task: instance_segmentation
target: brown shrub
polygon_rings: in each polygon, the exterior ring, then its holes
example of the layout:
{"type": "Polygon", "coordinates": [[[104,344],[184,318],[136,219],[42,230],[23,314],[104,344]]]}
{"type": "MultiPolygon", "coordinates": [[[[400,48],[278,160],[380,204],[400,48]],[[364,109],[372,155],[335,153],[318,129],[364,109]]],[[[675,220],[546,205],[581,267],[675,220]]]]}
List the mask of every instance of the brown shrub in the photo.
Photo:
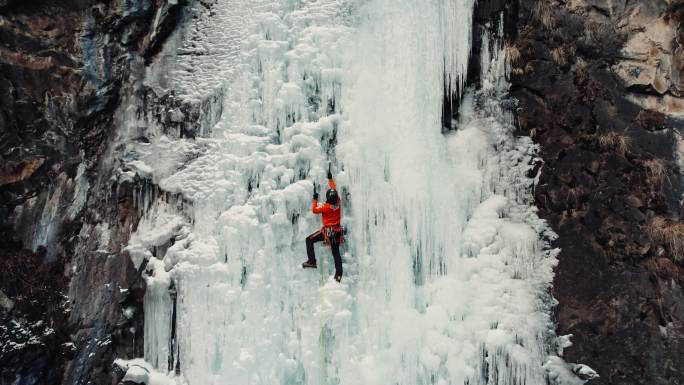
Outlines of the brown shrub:
{"type": "Polygon", "coordinates": [[[668,249],[673,260],[677,262],[681,262],[684,261],[684,224],[668,220],[662,217],[654,217],[648,224],[647,233],[652,242],[663,245],[668,249]]]}
{"type": "Polygon", "coordinates": [[[666,162],[662,159],[651,159],[643,162],[643,165],[646,171],[647,177],[648,182],[652,185],[656,185],[658,186],[662,184],[667,174],[667,167],[666,162]]]}
{"type": "Polygon", "coordinates": [[[613,132],[603,133],[598,135],[598,142],[600,147],[604,150],[612,150],[624,156],[629,150],[631,143],[631,139],[624,134],[612,131],[613,132]]]}
{"type": "Polygon", "coordinates": [[[521,57],[521,53],[519,49],[515,44],[508,41],[507,41],[504,46],[505,57],[511,65],[515,65],[519,62],[521,57]]]}
{"type": "Polygon", "coordinates": [[[551,29],[556,26],[556,21],[553,16],[553,12],[554,6],[550,0],[537,0],[532,9],[532,13],[533,17],[541,23],[545,28],[551,29]]]}

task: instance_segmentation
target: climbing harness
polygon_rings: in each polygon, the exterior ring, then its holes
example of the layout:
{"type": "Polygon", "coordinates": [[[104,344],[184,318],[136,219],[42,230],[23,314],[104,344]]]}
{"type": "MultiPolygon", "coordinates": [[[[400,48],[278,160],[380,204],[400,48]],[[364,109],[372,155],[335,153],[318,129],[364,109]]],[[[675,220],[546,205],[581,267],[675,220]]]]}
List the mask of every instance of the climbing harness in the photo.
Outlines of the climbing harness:
{"type": "Polygon", "coordinates": [[[334,244],[341,245],[344,241],[344,228],[340,225],[335,225],[331,226],[327,226],[323,227],[323,231],[324,239],[325,243],[331,246],[334,244]]]}

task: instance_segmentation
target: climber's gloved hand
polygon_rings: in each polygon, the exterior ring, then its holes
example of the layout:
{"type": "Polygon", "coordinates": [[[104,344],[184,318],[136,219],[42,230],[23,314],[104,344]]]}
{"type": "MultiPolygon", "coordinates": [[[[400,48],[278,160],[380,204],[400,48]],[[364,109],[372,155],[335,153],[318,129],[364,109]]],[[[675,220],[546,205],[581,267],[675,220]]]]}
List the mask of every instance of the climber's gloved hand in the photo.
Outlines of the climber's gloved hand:
{"type": "Polygon", "coordinates": [[[328,179],[332,179],[333,177],[332,173],[329,171],[328,170],[327,177],[328,179]]]}
{"type": "Polygon", "coordinates": [[[318,200],[319,194],[316,192],[314,192],[313,195],[313,200],[318,200]]]}
{"type": "Polygon", "coordinates": [[[332,179],[333,175],[332,177],[331,166],[332,168],[330,161],[328,165],[329,166],[328,168],[327,177],[328,179],[332,179]]]}

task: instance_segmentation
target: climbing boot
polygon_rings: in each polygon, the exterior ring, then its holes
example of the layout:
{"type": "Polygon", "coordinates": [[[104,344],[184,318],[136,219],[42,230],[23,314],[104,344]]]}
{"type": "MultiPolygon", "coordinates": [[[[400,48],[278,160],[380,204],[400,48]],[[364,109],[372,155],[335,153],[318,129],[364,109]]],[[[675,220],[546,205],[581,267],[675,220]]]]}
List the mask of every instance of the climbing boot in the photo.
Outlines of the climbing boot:
{"type": "Polygon", "coordinates": [[[340,274],[335,274],[334,279],[339,283],[341,281],[342,275],[340,274]]]}
{"type": "Polygon", "coordinates": [[[316,261],[312,261],[306,260],[302,265],[303,268],[317,268],[317,264],[316,261]]]}

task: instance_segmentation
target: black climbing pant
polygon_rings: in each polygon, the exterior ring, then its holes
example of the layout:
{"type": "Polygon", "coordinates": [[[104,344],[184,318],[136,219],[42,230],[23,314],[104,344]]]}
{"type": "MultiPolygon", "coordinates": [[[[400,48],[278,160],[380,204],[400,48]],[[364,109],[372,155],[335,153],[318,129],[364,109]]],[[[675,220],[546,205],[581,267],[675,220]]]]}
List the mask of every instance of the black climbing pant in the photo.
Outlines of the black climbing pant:
{"type": "MultiPolygon", "coordinates": [[[[332,252],[337,276],[342,276],[343,272],[342,261],[339,248],[340,244],[340,240],[341,234],[338,234],[330,238],[330,245],[332,252]]],[[[316,260],[314,249],[314,243],[324,241],[325,237],[322,229],[310,235],[306,239],[306,245],[308,261],[315,264],[316,260]]]]}

